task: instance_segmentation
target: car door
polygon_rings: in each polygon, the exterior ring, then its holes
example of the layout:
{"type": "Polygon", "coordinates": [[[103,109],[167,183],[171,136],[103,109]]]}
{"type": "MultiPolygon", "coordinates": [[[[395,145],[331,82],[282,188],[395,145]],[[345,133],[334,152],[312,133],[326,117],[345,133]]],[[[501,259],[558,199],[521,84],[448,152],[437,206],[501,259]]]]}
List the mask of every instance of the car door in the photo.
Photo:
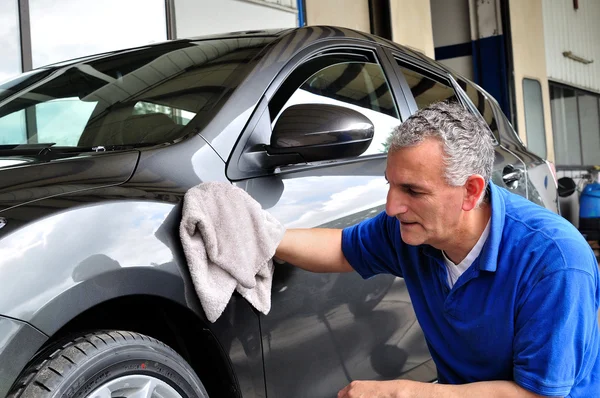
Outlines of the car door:
{"type": "MultiPolygon", "coordinates": [[[[270,88],[255,113],[255,120],[250,122],[250,144],[238,143],[246,148],[228,167],[239,166],[234,173],[238,176],[236,183],[261,203],[263,207],[289,228],[344,228],[384,211],[387,191],[384,175],[388,136],[408,112],[403,97],[395,97],[391,87],[397,85],[394,74],[385,73],[391,66],[375,45],[330,44],[292,60],[282,73],[285,77],[270,88]],[[374,126],[374,137],[368,148],[359,156],[326,161],[284,165],[271,172],[261,172],[252,157],[252,149],[270,142],[270,135],[279,118],[286,109],[297,104],[335,105],[354,110],[369,118],[374,126]]],[[[268,397],[333,397],[342,388],[353,380],[407,378],[429,382],[437,377],[421,330],[417,322],[403,279],[383,274],[364,281],[356,273],[340,274],[319,274],[307,272],[288,264],[276,264],[273,282],[271,312],[260,319],[267,393],[268,397]]]]}
{"type": "Polygon", "coordinates": [[[467,86],[467,93],[452,82],[452,78],[445,72],[419,60],[412,59],[408,56],[391,50],[388,54],[393,61],[410,109],[414,112],[427,106],[436,101],[460,101],[475,114],[482,117],[489,128],[494,140],[495,158],[492,176],[492,181],[497,185],[508,189],[515,193],[527,198],[527,180],[525,164],[511,151],[501,146],[498,137],[498,124],[491,108],[485,101],[485,97],[473,87],[474,92],[467,86]]]}

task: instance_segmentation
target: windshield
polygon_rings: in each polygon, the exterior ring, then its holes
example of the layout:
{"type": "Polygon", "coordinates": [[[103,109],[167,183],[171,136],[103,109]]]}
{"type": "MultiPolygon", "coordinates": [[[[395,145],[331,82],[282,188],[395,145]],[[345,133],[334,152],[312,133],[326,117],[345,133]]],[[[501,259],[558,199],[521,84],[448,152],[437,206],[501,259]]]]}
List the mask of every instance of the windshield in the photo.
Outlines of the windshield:
{"type": "Polygon", "coordinates": [[[0,151],[48,148],[82,149],[105,148],[124,148],[128,146],[144,146],[172,141],[181,137],[187,124],[194,119],[206,123],[216,108],[249,73],[247,65],[271,38],[234,38],[192,42],[173,42],[72,64],[55,69],[28,73],[0,85],[0,151]]]}

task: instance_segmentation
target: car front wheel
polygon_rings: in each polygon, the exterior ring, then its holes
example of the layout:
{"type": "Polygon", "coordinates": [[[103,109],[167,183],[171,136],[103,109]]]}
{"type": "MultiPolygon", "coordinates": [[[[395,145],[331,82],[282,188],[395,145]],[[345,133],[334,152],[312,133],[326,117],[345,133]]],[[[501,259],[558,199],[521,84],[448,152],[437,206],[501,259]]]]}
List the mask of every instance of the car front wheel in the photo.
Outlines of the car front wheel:
{"type": "Polygon", "coordinates": [[[172,349],[156,339],[137,333],[122,331],[101,331],[78,336],[63,344],[48,348],[34,359],[13,387],[7,398],[63,398],[209,398],[207,393],[201,382],[186,361],[172,349]]]}

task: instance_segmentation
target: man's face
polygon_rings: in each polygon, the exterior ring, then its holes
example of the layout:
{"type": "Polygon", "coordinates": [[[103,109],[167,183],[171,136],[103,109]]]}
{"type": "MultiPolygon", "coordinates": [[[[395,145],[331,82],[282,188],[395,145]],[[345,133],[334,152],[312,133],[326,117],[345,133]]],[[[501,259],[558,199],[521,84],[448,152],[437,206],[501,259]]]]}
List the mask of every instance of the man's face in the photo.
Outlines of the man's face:
{"type": "Polygon", "coordinates": [[[415,146],[400,149],[388,154],[386,170],[386,177],[389,183],[389,188],[386,205],[386,213],[397,218],[400,222],[401,237],[404,242],[411,245],[429,244],[439,249],[443,249],[460,237],[456,236],[461,218],[464,195],[464,188],[449,186],[444,177],[443,147],[439,140],[432,138],[426,138],[423,142],[415,146]]]}

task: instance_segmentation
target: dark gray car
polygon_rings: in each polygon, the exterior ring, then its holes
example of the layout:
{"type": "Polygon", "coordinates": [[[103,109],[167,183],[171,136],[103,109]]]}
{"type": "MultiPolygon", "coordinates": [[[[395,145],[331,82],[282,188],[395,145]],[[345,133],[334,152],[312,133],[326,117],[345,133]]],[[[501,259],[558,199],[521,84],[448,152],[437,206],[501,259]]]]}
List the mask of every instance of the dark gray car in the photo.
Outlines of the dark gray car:
{"type": "Polygon", "coordinates": [[[526,150],[495,101],[479,87],[420,54],[374,36],[335,27],[309,27],[291,30],[251,32],[168,42],[69,61],[26,73],[0,86],[0,396],[29,397],[332,397],[352,379],[409,379],[434,382],[436,371],[401,277],[380,276],[364,281],[356,274],[311,274],[287,264],[277,264],[273,284],[271,313],[263,317],[237,294],[216,323],[207,323],[191,283],[178,235],[182,196],[191,187],[206,181],[228,181],[243,188],[288,227],[346,227],[384,210],[386,143],[391,130],[421,107],[440,100],[458,101],[486,120],[497,143],[494,182],[557,212],[556,184],[548,163],[526,150]]]}

